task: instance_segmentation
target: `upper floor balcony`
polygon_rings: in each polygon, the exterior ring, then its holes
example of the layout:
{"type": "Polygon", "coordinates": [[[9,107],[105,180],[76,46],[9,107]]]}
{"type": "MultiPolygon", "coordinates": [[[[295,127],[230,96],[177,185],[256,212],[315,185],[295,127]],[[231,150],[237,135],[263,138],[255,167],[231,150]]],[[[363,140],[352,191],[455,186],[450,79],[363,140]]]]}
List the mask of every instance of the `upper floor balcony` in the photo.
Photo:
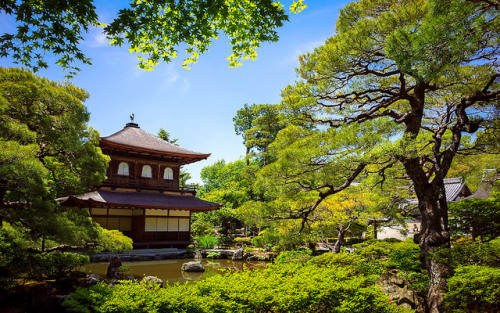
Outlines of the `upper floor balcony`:
{"type": "Polygon", "coordinates": [[[121,175],[113,174],[107,178],[107,180],[102,183],[102,186],[114,188],[123,188],[144,189],[148,190],[169,191],[174,191],[189,192],[195,194],[196,191],[194,187],[190,186],[184,186],[186,187],[179,186],[179,180],[171,179],[157,179],[141,177],[133,177],[121,175]]]}

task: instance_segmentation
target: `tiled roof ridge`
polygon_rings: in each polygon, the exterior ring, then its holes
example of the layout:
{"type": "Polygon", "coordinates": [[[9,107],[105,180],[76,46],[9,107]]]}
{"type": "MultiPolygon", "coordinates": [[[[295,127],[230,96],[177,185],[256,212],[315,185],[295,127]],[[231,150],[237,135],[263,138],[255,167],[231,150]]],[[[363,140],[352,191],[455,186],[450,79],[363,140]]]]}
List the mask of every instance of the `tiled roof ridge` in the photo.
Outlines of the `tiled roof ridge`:
{"type": "Polygon", "coordinates": [[[198,152],[173,144],[154,135],[145,130],[141,129],[138,125],[129,123],[122,129],[110,135],[101,138],[101,140],[133,147],[142,148],[157,151],[193,155],[210,155],[207,153],[198,152]],[[140,142],[133,142],[134,139],[140,142]],[[144,139],[146,140],[139,140],[144,139]]]}
{"type": "Polygon", "coordinates": [[[461,176],[457,177],[447,178],[443,179],[443,181],[445,184],[448,183],[462,183],[464,182],[463,177],[459,177],[461,176]]]}
{"type": "Polygon", "coordinates": [[[148,131],[144,130],[139,127],[136,128],[138,128],[143,132],[149,135],[154,138],[154,139],[159,141],[163,143],[161,144],[165,144],[169,145],[174,148],[179,148],[193,153],[194,154],[205,154],[203,153],[197,152],[193,150],[182,147],[178,145],[176,145],[168,141],[162,139],[158,137],[153,134],[149,133],[148,131]]]}

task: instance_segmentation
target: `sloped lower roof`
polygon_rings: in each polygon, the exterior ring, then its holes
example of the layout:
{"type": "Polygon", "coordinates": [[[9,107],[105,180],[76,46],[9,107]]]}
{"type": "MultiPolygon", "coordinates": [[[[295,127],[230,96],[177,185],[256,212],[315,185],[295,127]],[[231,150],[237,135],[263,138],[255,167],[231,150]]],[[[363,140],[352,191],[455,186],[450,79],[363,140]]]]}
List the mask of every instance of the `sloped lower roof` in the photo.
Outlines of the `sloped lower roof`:
{"type": "Polygon", "coordinates": [[[136,123],[128,123],[123,129],[111,135],[101,138],[101,142],[104,142],[126,146],[144,149],[156,152],[199,157],[204,158],[210,156],[210,154],[197,152],[177,146],[159,138],[143,130],[136,123]]]}
{"type": "MultiPolygon", "coordinates": [[[[446,200],[449,202],[457,201],[460,194],[460,193],[464,187],[468,189],[470,189],[468,187],[465,183],[462,177],[458,177],[454,178],[448,178],[444,179],[444,182],[446,194],[446,200]]],[[[473,193],[469,190],[469,193],[471,194],[473,193]]]]}
{"type": "Polygon", "coordinates": [[[132,192],[127,192],[103,190],[100,190],[86,193],[80,196],[72,196],[56,199],[66,206],[78,205],[82,205],[86,207],[94,206],[112,206],[144,208],[171,209],[179,210],[202,211],[212,210],[220,208],[222,204],[215,203],[199,199],[193,196],[172,195],[156,193],[132,192]]]}

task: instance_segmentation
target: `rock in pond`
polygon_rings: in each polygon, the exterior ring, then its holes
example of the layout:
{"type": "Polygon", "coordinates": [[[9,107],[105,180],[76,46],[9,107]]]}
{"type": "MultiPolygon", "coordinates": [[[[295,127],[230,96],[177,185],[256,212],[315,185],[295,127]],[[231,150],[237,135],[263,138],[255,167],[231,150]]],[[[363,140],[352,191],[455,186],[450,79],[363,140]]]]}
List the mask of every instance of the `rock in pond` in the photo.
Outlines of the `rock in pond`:
{"type": "Polygon", "coordinates": [[[153,284],[159,284],[162,288],[164,284],[163,280],[157,277],[153,276],[147,276],[142,279],[143,282],[151,282],[153,284]]]}
{"type": "Polygon", "coordinates": [[[244,255],[245,253],[243,248],[240,248],[236,250],[233,255],[232,258],[233,261],[238,261],[243,260],[244,255]]]}
{"type": "Polygon", "coordinates": [[[89,287],[96,284],[101,281],[103,280],[102,276],[101,276],[97,274],[91,274],[81,282],[84,287],[89,287]]]}
{"type": "Polygon", "coordinates": [[[190,272],[204,272],[205,270],[203,264],[202,264],[199,262],[195,262],[191,261],[191,262],[184,263],[181,268],[183,271],[190,272]]]}
{"type": "Polygon", "coordinates": [[[114,279],[123,279],[123,274],[120,268],[122,265],[121,260],[119,256],[113,256],[107,269],[107,278],[114,279]]]}

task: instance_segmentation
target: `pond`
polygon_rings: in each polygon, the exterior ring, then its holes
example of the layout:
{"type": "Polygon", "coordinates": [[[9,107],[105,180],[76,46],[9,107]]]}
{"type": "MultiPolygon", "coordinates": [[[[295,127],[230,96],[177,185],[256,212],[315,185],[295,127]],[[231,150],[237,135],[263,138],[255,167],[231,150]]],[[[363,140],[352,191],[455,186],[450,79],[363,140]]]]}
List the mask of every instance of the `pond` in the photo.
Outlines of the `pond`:
{"type": "MultiPolygon", "coordinates": [[[[182,264],[191,261],[195,259],[175,259],[173,260],[143,261],[144,262],[122,262],[123,266],[129,268],[123,275],[133,275],[139,279],[145,276],[155,276],[170,284],[177,282],[182,283],[189,281],[205,279],[220,273],[226,269],[230,269],[240,271],[247,269],[255,269],[264,268],[268,262],[260,261],[234,261],[227,259],[204,259],[201,261],[205,268],[205,272],[201,273],[185,272],[181,270],[182,264]]],[[[102,263],[91,263],[81,268],[83,272],[98,274],[105,278],[109,262],[102,263]]]]}

